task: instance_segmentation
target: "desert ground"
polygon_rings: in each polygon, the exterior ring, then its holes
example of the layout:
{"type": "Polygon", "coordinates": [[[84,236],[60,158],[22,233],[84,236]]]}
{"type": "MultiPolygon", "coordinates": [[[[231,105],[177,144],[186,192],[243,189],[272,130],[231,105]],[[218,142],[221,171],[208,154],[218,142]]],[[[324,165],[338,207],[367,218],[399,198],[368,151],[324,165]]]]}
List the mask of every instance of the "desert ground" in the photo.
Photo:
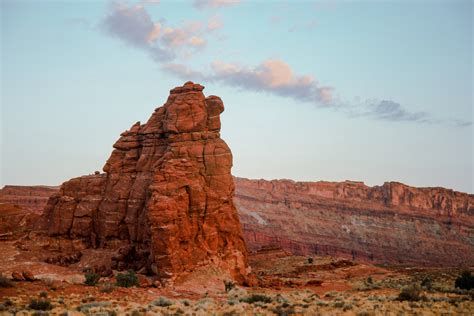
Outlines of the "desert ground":
{"type": "Polygon", "coordinates": [[[256,285],[249,287],[231,285],[226,288],[222,274],[212,268],[204,267],[166,287],[151,277],[138,274],[138,286],[126,287],[116,285],[118,271],[112,271],[111,276],[101,277],[94,286],[84,284],[86,274],[81,266],[81,261],[68,267],[44,262],[44,258],[55,254],[41,248],[36,242],[23,240],[19,241],[1,241],[0,246],[3,254],[0,259],[0,271],[3,276],[0,291],[1,303],[1,315],[471,315],[474,308],[473,291],[462,290],[454,287],[455,278],[462,272],[458,269],[422,268],[368,265],[334,257],[313,257],[295,256],[280,249],[265,249],[250,255],[249,261],[257,280],[256,285]],[[23,273],[32,275],[34,280],[12,281],[10,276],[23,273]]]}

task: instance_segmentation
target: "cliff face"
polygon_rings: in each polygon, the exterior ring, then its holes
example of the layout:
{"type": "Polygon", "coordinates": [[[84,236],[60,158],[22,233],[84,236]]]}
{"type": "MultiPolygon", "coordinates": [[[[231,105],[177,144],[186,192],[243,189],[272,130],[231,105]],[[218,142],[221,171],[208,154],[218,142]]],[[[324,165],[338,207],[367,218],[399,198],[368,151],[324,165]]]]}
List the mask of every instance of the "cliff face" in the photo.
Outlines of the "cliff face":
{"type": "Polygon", "coordinates": [[[257,250],[265,246],[279,246],[294,253],[307,255],[316,254],[344,256],[359,260],[382,263],[396,263],[439,265],[474,265],[474,196],[442,188],[416,188],[393,182],[387,183],[381,186],[369,187],[360,182],[296,182],[288,180],[278,180],[270,181],[235,178],[236,188],[235,202],[244,228],[245,239],[250,250],[257,250]]]}
{"type": "Polygon", "coordinates": [[[220,114],[224,109],[221,99],[215,96],[205,97],[202,92],[203,86],[189,82],[183,86],[172,89],[167,101],[163,106],[156,109],[146,124],[137,123],[123,133],[114,146],[114,150],[103,168],[106,173],[75,178],[63,183],[58,192],[50,198],[44,212],[42,227],[53,237],[70,239],[86,247],[114,249],[119,252],[112,263],[122,268],[146,269],[165,278],[172,278],[181,273],[209,263],[225,270],[242,283],[248,272],[246,250],[238,215],[233,203],[234,185],[230,170],[232,166],[232,154],[225,142],[220,138],[220,114]]]}
{"type": "Polygon", "coordinates": [[[23,209],[35,212],[36,213],[41,214],[47,201],[51,195],[57,191],[59,187],[39,186],[27,186],[11,185],[7,185],[0,190],[0,204],[4,204],[15,205],[23,209]]]}

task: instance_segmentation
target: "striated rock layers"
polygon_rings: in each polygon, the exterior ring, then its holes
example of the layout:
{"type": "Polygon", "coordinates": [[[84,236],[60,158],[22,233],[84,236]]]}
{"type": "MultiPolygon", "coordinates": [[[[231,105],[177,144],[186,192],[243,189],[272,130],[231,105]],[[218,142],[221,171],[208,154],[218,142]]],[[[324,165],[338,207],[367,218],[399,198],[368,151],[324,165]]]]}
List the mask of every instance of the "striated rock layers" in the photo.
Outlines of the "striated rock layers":
{"type": "Polygon", "coordinates": [[[232,155],[228,146],[220,137],[220,114],[224,109],[221,99],[215,96],[204,97],[203,86],[188,81],[184,86],[172,89],[167,101],[163,106],[156,109],[146,124],[135,123],[129,130],[122,133],[103,169],[105,173],[74,178],[62,184],[58,193],[50,198],[44,212],[42,224],[50,236],[74,241],[76,247],[88,247],[117,250],[117,255],[113,258],[112,267],[142,269],[166,279],[174,278],[181,273],[205,265],[212,265],[230,273],[233,278],[243,283],[248,272],[246,249],[238,216],[233,202],[234,184],[230,171],[232,166],[232,155]]]}
{"type": "Polygon", "coordinates": [[[34,213],[41,214],[43,210],[45,205],[52,194],[57,192],[58,187],[52,186],[29,186],[9,185],[5,185],[0,191],[0,204],[6,204],[15,205],[23,209],[33,211],[34,213]]]}
{"type": "Polygon", "coordinates": [[[474,266],[474,196],[442,188],[416,188],[394,182],[388,182],[381,186],[369,187],[360,182],[296,182],[289,180],[276,180],[272,181],[235,178],[236,188],[235,202],[239,212],[247,245],[253,251],[268,247],[277,246],[296,254],[311,255],[311,254],[344,256],[358,260],[381,263],[450,266],[474,266]]]}

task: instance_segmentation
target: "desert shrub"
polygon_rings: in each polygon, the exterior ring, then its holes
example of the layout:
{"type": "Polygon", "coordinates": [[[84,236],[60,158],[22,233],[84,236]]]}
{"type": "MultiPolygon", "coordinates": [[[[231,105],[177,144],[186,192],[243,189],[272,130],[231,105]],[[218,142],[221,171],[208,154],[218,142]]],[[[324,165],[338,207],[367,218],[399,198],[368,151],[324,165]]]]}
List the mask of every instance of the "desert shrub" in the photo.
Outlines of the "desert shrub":
{"type": "Polygon", "coordinates": [[[173,305],[173,302],[165,297],[161,296],[158,299],[154,300],[151,304],[155,306],[166,307],[173,305]]]}
{"type": "Polygon", "coordinates": [[[12,281],[8,278],[7,277],[2,275],[1,273],[0,276],[0,287],[12,287],[13,285],[12,281]]]}
{"type": "Polygon", "coordinates": [[[311,257],[308,257],[307,260],[308,264],[312,264],[314,261],[315,260],[311,257]]]}
{"type": "Polygon", "coordinates": [[[295,310],[292,306],[288,306],[284,307],[281,305],[279,305],[271,310],[275,315],[282,316],[286,316],[293,315],[297,312],[295,310]]]}
{"type": "Polygon", "coordinates": [[[403,301],[418,301],[422,298],[421,295],[421,288],[417,284],[413,284],[402,288],[397,298],[398,300],[403,301]]]}
{"type": "Polygon", "coordinates": [[[3,305],[5,306],[9,306],[7,307],[13,306],[13,302],[8,298],[4,300],[3,305]]]}
{"type": "Polygon", "coordinates": [[[129,271],[125,273],[121,273],[117,274],[116,278],[117,280],[116,284],[117,286],[126,287],[139,286],[139,282],[138,278],[133,270],[129,270],[129,271]]]}
{"type": "Polygon", "coordinates": [[[51,310],[53,307],[50,301],[46,299],[32,299],[29,304],[28,306],[30,309],[37,310],[43,310],[41,311],[51,310]]]}
{"type": "Polygon", "coordinates": [[[262,294],[253,294],[251,295],[240,299],[240,302],[243,302],[251,304],[258,302],[268,303],[272,302],[272,298],[262,294]]]}
{"type": "Polygon", "coordinates": [[[458,288],[468,290],[470,290],[474,288],[474,276],[468,271],[464,271],[455,281],[455,287],[458,288]]]}
{"type": "Polygon", "coordinates": [[[224,280],[225,292],[227,293],[232,290],[235,286],[234,282],[229,280],[224,280]]]}
{"type": "Polygon", "coordinates": [[[85,275],[85,280],[84,284],[88,285],[89,286],[95,286],[99,281],[101,277],[100,275],[92,272],[86,272],[85,275]]]}
{"type": "Polygon", "coordinates": [[[366,281],[367,284],[373,284],[373,280],[372,276],[369,276],[366,281]]]}
{"type": "Polygon", "coordinates": [[[77,307],[76,308],[77,311],[81,312],[88,313],[90,309],[100,307],[100,308],[107,307],[111,305],[111,303],[106,301],[101,301],[97,302],[92,302],[84,304],[82,304],[77,307]]]}
{"type": "Polygon", "coordinates": [[[422,280],[421,285],[422,287],[428,289],[426,290],[431,290],[432,288],[432,282],[433,284],[432,279],[428,276],[426,277],[422,280]]]}
{"type": "Polygon", "coordinates": [[[44,298],[46,298],[48,295],[49,294],[45,291],[41,291],[39,294],[39,297],[44,298]]]}

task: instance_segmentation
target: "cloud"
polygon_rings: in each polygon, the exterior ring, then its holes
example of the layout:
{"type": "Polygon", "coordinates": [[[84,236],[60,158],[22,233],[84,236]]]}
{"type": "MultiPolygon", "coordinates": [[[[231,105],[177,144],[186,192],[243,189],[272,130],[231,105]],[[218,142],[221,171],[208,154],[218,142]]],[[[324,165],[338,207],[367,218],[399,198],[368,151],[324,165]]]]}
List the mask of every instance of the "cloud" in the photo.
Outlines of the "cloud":
{"type": "Polygon", "coordinates": [[[320,105],[329,105],[332,99],[332,87],[320,86],[316,80],[312,77],[307,75],[295,75],[289,65],[282,61],[277,59],[267,59],[257,66],[253,68],[242,66],[236,63],[228,63],[218,60],[213,62],[210,66],[211,71],[207,73],[203,73],[189,68],[184,65],[178,64],[170,64],[164,65],[163,69],[186,80],[191,78],[208,81],[218,82],[226,85],[259,92],[266,92],[281,96],[293,98],[300,101],[309,102],[320,105]]]}
{"type": "MultiPolygon", "coordinates": [[[[250,91],[263,92],[292,99],[322,107],[329,107],[344,113],[351,117],[366,117],[378,120],[396,122],[414,122],[426,124],[441,124],[459,127],[472,126],[472,121],[436,119],[426,112],[413,112],[406,109],[399,103],[389,100],[370,101],[360,105],[348,102],[342,102],[334,96],[334,87],[322,85],[313,76],[296,74],[288,64],[278,59],[267,59],[255,66],[248,66],[216,60],[211,63],[205,71],[196,70],[174,60],[188,57],[192,53],[198,51],[205,46],[207,42],[205,36],[212,31],[222,27],[222,23],[217,16],[211,17],[205,26],[200,21],[188,21],[177,27],[172,27],[165,25],[165,21],[154,22],[143,5],[129,5],[117,3],[110,6],[109,12],[102,22],[101,26],[108,34],[119,39],[128,45],[144,51],[167,72],[186,80],[206,82],[213,82],[250,91]]],[[[212,0],[214,1],[198,1],[200,6],[217,6],[234,4],[239,1],[212,0]]]]}
{"type": "Polygon", "coordinates": [[[372,105],[370,111],[366,112],[366,116],[372,116],[377,119],[381,120],[396,121],[416,121],[423,122],[421,121],[429,122],[430,118],[427,112],[410,112],[403,108],[399,103],[389,100],[382,100],[372,105]]]}
{"type": "MultiPolygon", "coordinates": [[[[203,38],[204,32],[204,28],[202,23],[198,21],[187,21],[180,26],[174,27],[164,25],[165,22],[154,22],[146,9],[143,5],[128,5],[124,3],[115,3],[110,5],[108,13],[101,24],[102,29],[108,34],[119,39],[126,44],[145,51],[149,53],[154,60],[160,62],[167,62],[176,58],[179,53],[187,48],[195,49],[204,47],[207,41],[203,38]]],[[[189,55],[191,51],[188,49],[184,54],[189,55]]]]}
{"type": "Polygon", "coordinates": [[[205,45],[206,43],[206,42],[203,38],[196,36],[194,36],[189,39],[189,44],[195,47],[200,47],[205,45]]]}
{"type": "Polygon", "coordinates": [[[238,4],[240,3],[240,0],[194,0],[193,3],[194,7],[199,8],[197,9],[214,8],[226,7],[238,4]]]}
{"type": "Polygon", "coordinates": [[[219,16],[213,15],[209,20],[207,26],[207,30],[210,31],[214,31],[223,27],[223,23],[219,16]]]}
{"type": "Polygon", "coordinates": [[[143,6],[138,5],[134,6],[127,6],[126,4],[114,3],[111,6],[108,14],[102,22],[102,28],[109,34],[121,40],[128,45],[144,50],[151,54],[153,59],[164,60],[168,60],[173,57],[173,53],[165,50],[155,43],[154,40],[159,34],[159,30],[157,33],[157,25],[152,20],[150,16],[143,6]]]}

